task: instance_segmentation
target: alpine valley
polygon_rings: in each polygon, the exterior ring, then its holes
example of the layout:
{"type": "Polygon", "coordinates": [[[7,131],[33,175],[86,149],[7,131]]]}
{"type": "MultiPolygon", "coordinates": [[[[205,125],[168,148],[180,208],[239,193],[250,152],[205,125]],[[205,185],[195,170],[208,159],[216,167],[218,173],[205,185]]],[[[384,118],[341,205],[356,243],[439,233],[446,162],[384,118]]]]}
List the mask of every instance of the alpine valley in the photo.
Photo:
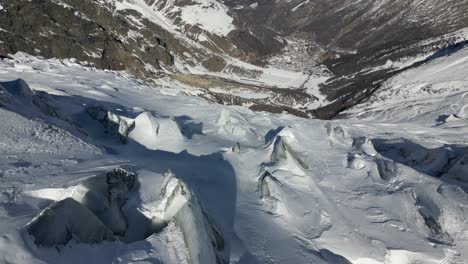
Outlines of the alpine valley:
{"type": "Polygon", "coordinates": [[[468,0],[0,0],[0,263],[55,263],[274,264],[468,264],[468,0]]]}

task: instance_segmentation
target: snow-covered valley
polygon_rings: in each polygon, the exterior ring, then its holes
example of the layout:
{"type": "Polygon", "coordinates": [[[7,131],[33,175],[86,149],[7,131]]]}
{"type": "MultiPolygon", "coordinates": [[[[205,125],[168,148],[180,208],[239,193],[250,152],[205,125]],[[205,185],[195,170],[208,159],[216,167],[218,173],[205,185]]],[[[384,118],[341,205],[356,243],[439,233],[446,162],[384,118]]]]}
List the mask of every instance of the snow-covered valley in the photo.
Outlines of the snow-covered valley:
{"type": "Polygon", "coordinates": [[[347,119],[328,121],[305,119],[286,114],[255,112],[242,107],[213,104],[197,97],[181,95],[176,87],[150,85],[123,72],[102,71],[84,67],[75,60],[46,60],[21,54],[0,62],[0,263],[237,263],[241,264],[258,263],[401,264],[468,263],[468,210],[467,123],[465,95],[468,91],[468,48],[443,57],[391,78],[367,105],[360,105],[346,112],[347,119]]]}

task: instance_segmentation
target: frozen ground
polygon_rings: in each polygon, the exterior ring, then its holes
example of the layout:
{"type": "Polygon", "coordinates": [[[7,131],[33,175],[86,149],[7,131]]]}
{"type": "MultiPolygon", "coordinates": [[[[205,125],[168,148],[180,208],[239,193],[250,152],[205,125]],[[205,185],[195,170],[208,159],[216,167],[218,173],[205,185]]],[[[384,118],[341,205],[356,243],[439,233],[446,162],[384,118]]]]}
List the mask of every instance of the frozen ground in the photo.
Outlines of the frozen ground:
{"type": "Polygon", "coordinates": [[[147,85],[124,74],[87,69],[72,61],[42,60],[24,55],[0,62],[0,231],[0,263],[262,263],[399,264],[468,263],[468,186],[467,127],[462,102],[468,89],[466,79],[466,49],[394,78],[382,92],[390,95],[384,101],[349,112],[350,119],[329,122],[303,119],[284,114],[255,113],[244,108],[211,104],[195,97],[167,94],[167,89],[147,85]],[[443,82],[447,92],[422,94],[415,92],[410,99],[397,97],[395,87],[415,87],[421,83],[434,87],[443,82]],[[454,79],[457,83],[456,90],[445,84],[454,79]]]}

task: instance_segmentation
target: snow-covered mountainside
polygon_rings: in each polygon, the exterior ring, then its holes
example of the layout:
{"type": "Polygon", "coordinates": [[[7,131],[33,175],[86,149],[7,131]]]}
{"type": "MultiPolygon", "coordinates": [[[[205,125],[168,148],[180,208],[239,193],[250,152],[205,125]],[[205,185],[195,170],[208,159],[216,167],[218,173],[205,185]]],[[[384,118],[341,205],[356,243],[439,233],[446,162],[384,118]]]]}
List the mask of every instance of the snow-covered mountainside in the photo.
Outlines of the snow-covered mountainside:
{"type": "MultiPolygon", "coordinates": [[[[467,19],[466,13],[468,1],[464,0],[434,0],[430,1],[420,0],[336,0],[332,1],[322,0],[279,0],[274,2],[266,0],[224,0],[226,5],[235,7],[233,11],[247,21],[253,21],[286,35],[299,33],[307,34],[309,38],[319,43],[330,45],[333,49],[345,52],[359,51],[379,46],[383,44],[399,44],[436,36],[455,31],[466,25],[467,19]]],[[[247,23],[248,26],[255,23],[247,23]]]]}
{"type": "Polygon", "coordinates": [[[384,81],[417,62],[432,58],[434,54],[468,45],[468,0],[363,0],[359,1],[343,0],[277,0],[43,0],[39,1],[21,0],[0,0],[0,57],[11,57],[20,52],[48,58],[68,59],[75,58],[85,65],[108,70],[125,71],[148,82],[161,84],[161,80],[178,83],[177,86],[196,87],[198,96],[223,104],[241,105],[253,110],[280,113],[285,111],[298,116],[331,119],[349,108],[366,100],[384,81]]]}
{"type": "Polygon", "coordinates": [[[468,116],[465,112],[465,105],[466,89],[468,85],[468,49],[465,48],[447,56],[442,56],[432,61],[425,63],[418,67],[405,71],[395,76],[383,83],[382,87],[365,102],[344,113],[352,117],[356,117],[368,120],[384,120],[388,122],[401,122],[424,121],[426,125],[437,125],[448,124],[451,120],[455,121],[458,117],[460,122],[468,116]]]}
{"type": "Polygon", "coordinates": [[[441,56],[400,74],[386,82],[369,103],[355,107],[345,113],[349,118],[330,121],[306,119],[284,113],[255,112],[240,106],[227,106],[192,96],[188,84],[162,79],[159,84],[147,83],[124,72],[106,71],[85,67],[76,60],[45,59],[22,54],[0,62],[0,263],[236,263],[243,264],[266,263],[389,264],[439,263],[468,264],[468,210],[467,123],[465,95],[468,91],[467,67],[468,49],[463,48],[447,56],[441,56]]]}

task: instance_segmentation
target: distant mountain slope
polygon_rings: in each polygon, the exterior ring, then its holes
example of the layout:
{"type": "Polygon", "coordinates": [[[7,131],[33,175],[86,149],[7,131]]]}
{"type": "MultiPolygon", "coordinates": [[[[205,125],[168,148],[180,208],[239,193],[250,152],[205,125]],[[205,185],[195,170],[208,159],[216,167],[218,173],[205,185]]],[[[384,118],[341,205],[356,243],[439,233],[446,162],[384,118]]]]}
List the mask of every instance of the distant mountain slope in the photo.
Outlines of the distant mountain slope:
{"type": "MultiPolygon", "coordinates": [[[[234,45],[240,41],[228,36],[236,29],[226,7],[214,1],[208,2],[202,1],[188,4],[184,1],[157,1],[129,0],[119,1],[113,0],[99,1],[57,0],[31,1],[23,0],[13,1],[1,0],[0,33],[0,54],[5,55],[19,51],[47,57],[68,58],[75,58],[93,63],[98,68],[117,70],[126,70],[139,75],[153,75],[162,70],[177,71],[175,61],[192,65],[203,65],[210,71],[220,71],[226,64],[220,56],[226,54],[246,59],[258,50],[263,50],[263,46],[255,47],[250,46],[247,51],[234,45]]],[[[277,51],[281,49],[283,43],[272,36],[268,41],[277,51]]]]}
{"type": "Polygon", "coordinates": [[[408,70],[396,75],[383,83],[381,88],[365,101],[344,112],[344,116],[370,120],[384,120],[388,122],[403,122],[422,121],[425,125],[446,127],[462,125],[468,117],[468,99],[466,91],[468,84],[468,47],[447,56],[441,57],[415,68],[408,70]]]}
{"type": "Polygon", "coordinates": [[[246,25],[260,25],[267,27],[284,36],[294,36],[306,39],[322,47],[321,61],[333,73],[334,77],[322,85],[321,91],[332,104],[311,113],[316,117],[331,118],[344,109],[366,99],[382,81],[395,74],[396,65],[389,65],[386,70],[381,69],[389,60],[393,62],[417,57],[424,58],[456,43],[463,43],[467,38],[466,34],[455,36],[448,34],[468,27],[468,0],[438,0],[432,1],[414,0],[370,0],[356,1],[344,0],[330,1],[324,0],[258,1],[252,0],[236,1],[225,1],[232,8],[240,20],[246,25]],[[378,72],[363,74],[367,68],[380,67],[378,72]],[[447,37],[438,38],[443,35],[447,37]]]}
{"type": "Polygon", "coordinates": [[[422,61],[441,51],[454,49],[467,44],[468,34],[463,29],[468,27],[468,0],[399,1],[375,0],[350,1],[306,0],[275,1],[263,0],[193,0],[61,0],[19,1],[0,0],[0,57],[20,51],[48,58],[76,58],[84,64],[101,69],[125,71],[150,81],[166,78],[202,89],[198,95],[215,102],[248,106],[252,109],[279,112],[285,111],[299,116],[329,119],[352,106],[365,100],[387,79],[414,63],[422,61]],[[254,99],[245,94],[256,94],[254,99]]]}
{"type": "Polygon", "coordinates": [[[452,32],[467,26],[468,20],[466,13],[468,5],[468,0],[436,0],[432,1],[416,0],[364,0],[360,1],[344,0],[329,1],[325,0],[292,0],[288,1],[246,0],[226,0],[227,4],[233,7],[233,12],[239,14],[247,25],[262,25],[271,28],[284,35],[297,34],[307,35],[309,39],[313,40],[338,52],[342,50],[350,52],[359,51],[384,45],[406,44],[428,38],[452,32]]]}

